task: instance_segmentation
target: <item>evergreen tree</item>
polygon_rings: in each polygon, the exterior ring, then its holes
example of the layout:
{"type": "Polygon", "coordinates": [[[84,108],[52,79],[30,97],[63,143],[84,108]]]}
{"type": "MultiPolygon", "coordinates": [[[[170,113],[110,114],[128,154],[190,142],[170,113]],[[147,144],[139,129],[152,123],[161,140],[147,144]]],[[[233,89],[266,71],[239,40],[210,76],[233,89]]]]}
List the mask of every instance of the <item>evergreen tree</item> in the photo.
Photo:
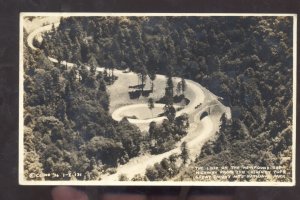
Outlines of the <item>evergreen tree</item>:
{"type": "Polygon", "coordinates": [[[174,107],[172,106],[174,105],[170,105],[166,104],[164,108],[164,110],[165,114],[170,122],[174,122],[175,117],[176,115],[176,111],[174,107]]]}
{"type": "Polygon", "coordinates": [[[187,88],[186,82],[184,78],[181,78],[181,87],[182,89],[181,90],[183,95],[186,90],[186,86],[187,88]]]}
{"type": "Polygon", "coordinates": [[[185,143],[184,141],[181,145],[181,157],[183,161],[183,164],[187,164],[189,157],[189,151],[188,149],[186,141],[185,143]]]}
{"type": "Polygon", "coordinates": [[[151,111],[152,116],[153,118],[153,114],[152,110],[154,107],[154,103],[153,98],[149,98],[148,101],[148,106],[151,111]]]}
{"type": "Polygon", "coordinates": [[[98,63],[94,56],[95,55],[91,55],[89,61],[88,59],[88,64],[90,68],[90,72],[92,76],[93,74],[93,77],[96,73],[96,68],[98,65],[98,63]]]}
{"type": "Polygon", "coordinates": [[[173,105],[173,89],[174,85],[173,84],[172,77],[168,77],[167,82],[166,88],[165,89],[165,93],[166,105],[173,105]]]}

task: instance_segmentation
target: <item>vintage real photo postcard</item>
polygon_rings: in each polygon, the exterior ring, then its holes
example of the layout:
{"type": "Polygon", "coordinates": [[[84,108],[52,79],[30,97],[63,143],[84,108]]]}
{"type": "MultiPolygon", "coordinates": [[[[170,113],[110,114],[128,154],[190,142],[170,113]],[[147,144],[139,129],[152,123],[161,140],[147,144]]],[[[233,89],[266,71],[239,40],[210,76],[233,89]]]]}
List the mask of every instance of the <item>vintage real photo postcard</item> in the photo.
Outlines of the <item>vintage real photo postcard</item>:
{"type": "Polygon", "coordinates": [[[19,183],[25,185],[144,185],[275,186],[295,186],[296,89],[296,33],[297,15],[291,14],[233,14],[109,13],[20,13],[20,55],[19,154],[19,183]]]}

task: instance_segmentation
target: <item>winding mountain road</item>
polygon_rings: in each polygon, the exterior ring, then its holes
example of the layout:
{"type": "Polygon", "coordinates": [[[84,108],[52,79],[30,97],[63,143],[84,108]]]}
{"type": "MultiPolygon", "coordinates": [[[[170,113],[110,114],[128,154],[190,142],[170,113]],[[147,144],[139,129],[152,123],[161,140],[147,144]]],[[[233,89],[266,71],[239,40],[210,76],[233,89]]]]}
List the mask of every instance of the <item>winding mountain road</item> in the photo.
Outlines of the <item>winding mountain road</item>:
{"type": "MultiPolygon", "coordinates": [[[[188,98],[190,102],[185,108],[177,112],[176,117],[186,112],[189,116],[190,126],[188,130],[188,134],[177,143],[175,148],[167,152],[157,155],[146,154],[130,159],[128,163],[117,167],[117,173],[110,175],[104,175],[101,181],[118,181],[119,175],[124,174],[131,179],[136,174],[144,174],[147,167],[151,166],[174,153],[180,153],[180,146],[183,141],[186,141],[190,152],[190,159],[195,159],[200,152],[203,144],[214,135],[219,128],[219,122],[221,116],[224,112],[229,120],[231,116],[230,108],[226,107],[218,101],[218,97],[213,94],[199,84],[191,80],[186,80],[187,86],[192,92],[188,98]],[[210,108],[214,108],[218,108],[216,112],[209,115],[200,120],[200,114],[210,108]]],[[[41,37],[43,33],[52,29],[52,24],[50,24],[39,28],[30,33],[27,39],[28,46],[34,50],[38,50],[38,48],[33,45],[34,38],[41,37]]],[[[117,109],[112,114],[113,118],[119,122],[122,118],[122,110],[126,109],[130,106],[133,109],[141,105],[128,105],[117,109]]],[[[152,121],[160,122],[166,117],[156,117],[158,118],[146,119],[129,119],[130,122],[136,124],[143,123],[148,124],[152,121]]],[[[137,76],[132,72],[126,73],[120,70],[115,70],[114,73],[118,76],[125,76],[132,77],[133,75],[137,76]]],[[[62,63],[71,67],[76,66],[75,64],[64,61],[62,63]]],[[[50,57],[48,57],[51,62],[58,63],[57,59],[50,57]]],[[[162,75],[157,75],[156,79],[166,79],[166,77],[162,75]]],[[[98,66],[97,71],[104,71],[104,68],[98,66]]],[[[53,25],[57,28],[59,25],[59,21],[53,25]]],[[[174,77],[173,81],[179,81],[179,78],[174,77]]],[[[158,104],[154,106],[159,106],[158,104]]]]}

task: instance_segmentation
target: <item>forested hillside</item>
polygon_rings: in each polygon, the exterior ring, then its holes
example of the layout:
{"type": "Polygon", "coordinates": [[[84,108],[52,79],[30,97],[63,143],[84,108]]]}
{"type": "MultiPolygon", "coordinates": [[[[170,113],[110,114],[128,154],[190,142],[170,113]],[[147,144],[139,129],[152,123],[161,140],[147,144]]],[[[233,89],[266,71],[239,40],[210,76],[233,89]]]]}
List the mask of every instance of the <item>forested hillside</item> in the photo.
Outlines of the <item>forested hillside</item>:
{"type": "MultiPolygon", "coordinates": [[[[66,172],[70,170],[86,172],[85,179],[93,179],[103,167],[115,167],[119,163],[125,163],[128,159],[138,155],[149,144],[137,127],[124,120],[120,122],[113,121],[109,115],[109,95],[106,90],[106,86],[114,81],[107,78],[105,73],[94,76],[96,66],[103,66],[113,73],[113,68],[124,69],[128,68],[142,76],[148,75],[152,81],[156,74],[163,74],[169,77],[175,76],[190,79],[199,83],[221,98],[223,103],[232,109],[232,118],[230,122],[222,118],[222,124],[216,137],[204,145],[196,161],[191,162],[190,166],[199,166],[206,165],[217,166],[242,164],[247,165],[283,165],[291,168],[292,122],[292,86],[293,80],[292,17],[70,17],[61,19],[59,27],[44,35],[42,44],[36,43],[44,52],[34,52],[25,47],[25,79],[24,83],[25,97],[25,140],[26,152],[34,154],[28,162],[28,171],[43,169],[46,173],[52,170],[66,172]],[[52,64],[46,56],[57,58],[59,62],[65,60],[81,66],[79,70],[70,69],[60,63],[52,64]],[[91,66],[91,70],[85,69],[84,64],[91,66]]],[[[182,176],[190,179],[188,173],[182,176]]]]}
{"type": "MultiPolygon", "coordinates": [[[[68,175],[69,172],[77,172],[76,179],[97,180],[102,170],[112,167],[116,167],[120,163],[124,163],[130,158],[139,155],[143,141],[143,137],[139,129],[125,120],[118,122],[113,121],[108,113],[109,96],[106,90],[106,83],[102,75],[92,76],[89,70],[83,68],[79,71],[82,77],[79,81],[77,72],[74,68],[67,70],[64,66],[54,65],[47,59],[43,53],[37,52],[32,52],[29,48],[25,48],[25,56],[24,64],[25,70],[24,85],[25,95],[24,104],[25,114],[24,119],[25,171],[25,176],[33,172],[37,173],[42,170],[45,174],[50,173],[65,174],[64,179],[76,178],[68,175]]],[[[51,174],[51,177],[45,177],[51,179],[56,179],[51,174]]]]}

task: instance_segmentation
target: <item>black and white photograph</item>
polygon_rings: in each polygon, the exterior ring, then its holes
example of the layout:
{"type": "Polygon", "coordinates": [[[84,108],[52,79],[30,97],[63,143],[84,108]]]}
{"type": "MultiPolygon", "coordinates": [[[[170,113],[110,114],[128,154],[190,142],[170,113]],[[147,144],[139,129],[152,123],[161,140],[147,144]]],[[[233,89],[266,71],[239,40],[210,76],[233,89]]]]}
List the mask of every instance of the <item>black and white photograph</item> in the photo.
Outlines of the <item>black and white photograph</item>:
{"type": "Polygon", "coordinates": [[[163,13],[20,13],[19,120],[19,183],[23,185],[106,185],[233,186],[295,186],[296,100],[296,62],[297,14],[227,14],[163,13]]]}

